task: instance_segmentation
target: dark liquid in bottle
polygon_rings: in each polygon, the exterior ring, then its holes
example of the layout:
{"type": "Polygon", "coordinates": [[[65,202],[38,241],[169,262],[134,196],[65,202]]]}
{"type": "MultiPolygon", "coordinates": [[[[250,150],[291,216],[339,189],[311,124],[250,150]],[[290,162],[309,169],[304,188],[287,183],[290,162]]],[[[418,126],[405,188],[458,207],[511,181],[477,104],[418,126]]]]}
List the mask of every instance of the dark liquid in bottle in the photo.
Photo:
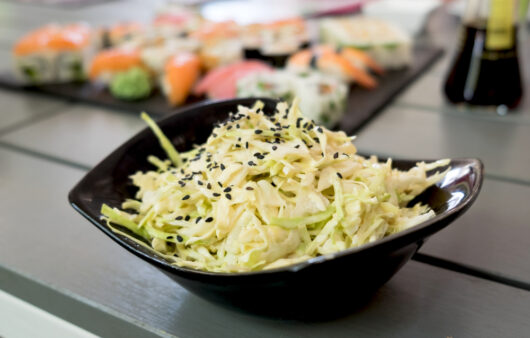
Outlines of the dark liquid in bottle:
{"type": "Polygon", "coordinates": [[[494,50],[486,50],[486,32],[485,25],[465,25],[461,36],[462,44],[447,78],[444,90],[447,97],[453,103],[465,102],[474,105],[481,105],[496,106],[505,105],[511,108],[517,106],[522,96],[522,87],[517,52],[517,40],[516,36],[517,26],[513,30],[513,47],[508,49],[494,50]]]}

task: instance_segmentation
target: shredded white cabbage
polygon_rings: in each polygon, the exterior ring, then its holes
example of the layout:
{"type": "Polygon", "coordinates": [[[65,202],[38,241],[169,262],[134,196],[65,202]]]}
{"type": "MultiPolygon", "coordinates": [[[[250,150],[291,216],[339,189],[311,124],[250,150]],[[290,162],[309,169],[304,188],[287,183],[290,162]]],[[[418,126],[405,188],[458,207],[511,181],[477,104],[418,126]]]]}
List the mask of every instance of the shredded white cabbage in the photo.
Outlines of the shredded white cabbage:
{"type": "Polygon", "coordinates": [[[448,164],[447,160],[427,164],[421,163],[406,172],[393,169],[391,159],[381,164],[376,157],[365,158],[358,155],[350,137],[342,132],[334,132],[318,126],[301,115],[296,99],[291,107],[284,103],[278,104],[276,114],[267,117],[261,110],[263,104],[259,102],[251,108],[241,106],[227,121],[216,126],[206,143],[179,155],[152,120],[143,115],[167,152],[170,160],[162,160],[152,156],[147,160],[157,168],[152,171],[135,173],[131,178],[138,191],[134,199],[124,201],[120,209],[103,205],[101,212],[108,225],[116,232],[126,233],[116,225],[124,227],[147,240],[153,249],[176,265],[215,272],[238,272],[273,268],[295,263],[320,255],[331,253],[372,242],[415,225],[434,216],[434,212],[424,205],[417,205],[407,209],[406,204],[427,187],[439,181],[446,172],[436,173],[428,177],[426,172],[448,164]]]}

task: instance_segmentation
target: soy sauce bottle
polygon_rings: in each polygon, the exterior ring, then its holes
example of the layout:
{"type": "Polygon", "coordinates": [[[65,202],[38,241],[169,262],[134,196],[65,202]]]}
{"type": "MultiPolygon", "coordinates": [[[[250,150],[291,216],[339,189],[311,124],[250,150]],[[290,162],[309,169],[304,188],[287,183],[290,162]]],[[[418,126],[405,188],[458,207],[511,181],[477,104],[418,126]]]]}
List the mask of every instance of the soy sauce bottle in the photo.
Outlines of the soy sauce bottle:
{"type": "Polygon", "coordinates": [[[466,11],[464,16],[458,50],[446,80],[444,90],[447,97],[452,103],[465,103],[473,105],[515,108],[519,103],[523,95],[521,73],[518,59],[516,14],[515,10],[516,0],[468,0],[466,11]]]}

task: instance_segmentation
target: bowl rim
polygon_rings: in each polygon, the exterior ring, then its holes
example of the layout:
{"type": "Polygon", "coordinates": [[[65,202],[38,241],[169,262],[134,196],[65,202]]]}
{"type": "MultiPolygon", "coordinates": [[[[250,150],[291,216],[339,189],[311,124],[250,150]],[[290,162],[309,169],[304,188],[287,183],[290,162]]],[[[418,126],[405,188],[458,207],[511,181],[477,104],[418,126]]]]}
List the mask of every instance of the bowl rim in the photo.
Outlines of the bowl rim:
{"type": "MultiPolygon", "coordinates": [[[[370,243],[315,257],[293,264],[270,269],[239,272],[217,272],[193,269],[172,264],[162,257],[153,248],[145,247],[152,252],[152,256],[134,247],[131,240],[124,240],[123,236],[114,232],[97,216],[92,215],[82,207],[83,202],[79,196],[83,183],[93,176],[98,168],[135,143],[143,139],[149,128],[146,126],[116,148],[85,174],[69,192],[68,199],[71,206],[91,223],[120,245],[132,253],[166,271],[188,274],[205,277],[244,277],[272,275],[279,273],[294,273],[315,265],[339,258],[361,253],[368,254],[374,250],[379,249],[399,241],[405,245],[413,243],[416,234],[424,232],[428,235],[439,230],[432,227],[440,221],[447,218],[453,217],[469,208],[477,198],[483,184],[483,163],[478,158],[451,158],[448,167],[453,163],[457,163],[473,169],[476,176],[475,183],[467,196],[463,199],[452,209],[436,215],[432,218],[397,233],[382,238],[370,243]]],[[[240,98],[236,99],[204,101],[187,106],[157,121],[158,125],[175,118],[184,113],[189,113],[196,110],[215,105],[238,104],[251,100],[266,100],[271,102],[279,102],[278,100],[263,98],[240,98]]],[[[400,162],[432,162],[438,159],[408,159],[392,158],[393,163],[400,162]]],[[[381,161],[385,157],[377,158],[381,161]]],[[[448,225],[444,224],[440,229],[448,225]]]]}

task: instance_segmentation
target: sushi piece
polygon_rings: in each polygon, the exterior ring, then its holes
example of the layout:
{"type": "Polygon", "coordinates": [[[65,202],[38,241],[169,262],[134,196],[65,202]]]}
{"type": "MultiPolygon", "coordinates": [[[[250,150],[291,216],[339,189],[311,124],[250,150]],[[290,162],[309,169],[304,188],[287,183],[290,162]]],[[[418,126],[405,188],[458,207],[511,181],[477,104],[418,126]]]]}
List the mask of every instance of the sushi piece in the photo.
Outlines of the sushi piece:
{"type": "Polygon", "coordinates": [[[305,115],[317,122],[331,128],[335,126],[345,112],[346,102],[348,91],[347,85],[333,76],[327,75],[314,71],[299,73],[283,70],[279,70],[268,73],[257,73],[251,74],[240,79],[237,83],[237,97],[263,97],[278,98],[290,102],[296,97],[300,98],[300,107],[305,115]]]}
{"type": "Polygon", "coordinates": [[[168,100],[171,105],[179,105],[183,103],[190,93],[193,86],[197,80],[200,74],[200,60],[195,54],[189,53],[181,53],[169,59],[165,66],[165,72],[162,79],[161,87],[168,100]]]}
{"type": "Polygon", "coordinates": [[[195,32],[193,32],[190,36],[199,40],[202,45],[199,52],[199,56],[204,70],[208,71],[218,67],[226,65],[243,59],[243,46],[239,36],[239,27],[235,22],[231,21],[213,23],[213,22],[204,23],[201,28],[195,32]]]}
{"type": "Polygon", "coordinates": [[[102,51],[93,58],[89,73],[89,77],[93,81],[101,82],[106,84],[110,83],[114,76],[119,73],[129,70],[135,67],[147,69],[146,68],[142,61],[138,50],[132,50],[121,48],[115,48],[102,51]]]}
{"type": "Polygon", "coordinates": [[[15,74],[22,81],[29,84],[56,83],[85,80],[88,63],[97,45],[96,36],[86,24],[70,24],[65,26],[53,25],[48,25],[29,33],[18,41],[13,48],[12,53],[15,65],[15,74]]]}
{"type": "Polygon", "coordinates": [[[360,16],[353,17],[332,18],[324,19],[320,22],[320,32],[321,40],[325,43],[343,47],[352,47],[365,52],[369,55],[380,65],[385,69],[397,69],[406,67],[412,63],[412,44],[411,37],[400,28],[380,19],[360,16]]]}
{"type": "Polygon", "coordinates": [[[188,6],[184,6],[172,3],[169,3],[158,10],[152,24],[164,37],[169,38],[176,36],[181,36],[186,35],[200,28],[203,20],[199,12],[193,8],[188,6]]]}
{"type": "Polygon", "coordinates": [[[206,94],[209,98],[216,99],[224,99],[236,97],[236,90],[237,80],[252,73],[265,72],[269,72],[273,70],[270,66],[260,61],[254,60],[245,60],[247,61],[242,61],[215,69],[206,74],[206,76],[198,82],[194,89],[194,94],[199,96],[206,94]]]}
{"type": "Polygon", "coordinates": [[[169,58],[179,53],[186,52],[196,53],[201,45],[197,40],[190,38],[180,38],[176,38],[168,39],[159,45],[146,47],[142,48],[140,54],[142,62],[154,73],[159,76],[163,74],[166,63],[169,58]]]}
{"type": "Polygon", "coordinates": [[[347,82],[355,82],[368,89],[374,89],[377,85],[377,80],[368,72],[371,67],[370,65],[374,66],[377,73],[382,69],[373,61],[366,63],[355,54],[362,53],[358,51],[348,54],[344,51],[338,51],[329,46],[322,45],[312,48],[303,50],[291,56],[288,61],[287,68],[297,72],[304,72],[308,70],[313,69],[335,76],[347,82]]]}
{"type": "Polygon", "coordinates": [[[241,37],[243,42],[245,58],[256,58],[267,62],[276,67],[284,67],[289,56],[301,49],[309,46],[309,40],[305,22],[302,18],[296,18],[281,20],[265,24],[254,24],[242,27],[241,37]]]}
{"type": "Polygon", "coordinates": [[[146,29],[141,23],[130,21],[132,22],[125,22],[116,24],[112,26],[106,31],[105,44],[108,47],[116,47],[121,45],[136,38],[144,33],[146,29]]]}

